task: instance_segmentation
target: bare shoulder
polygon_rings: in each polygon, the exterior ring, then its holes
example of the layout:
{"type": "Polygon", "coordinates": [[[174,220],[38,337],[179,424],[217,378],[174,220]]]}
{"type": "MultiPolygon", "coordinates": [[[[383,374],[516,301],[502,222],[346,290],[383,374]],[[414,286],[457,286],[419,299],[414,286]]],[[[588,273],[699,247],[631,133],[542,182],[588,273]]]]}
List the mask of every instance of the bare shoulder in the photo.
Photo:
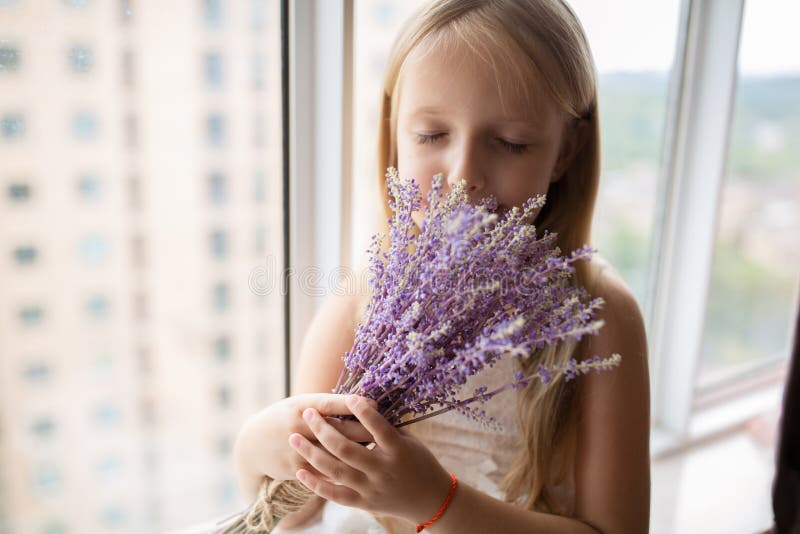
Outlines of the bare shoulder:
{"type": "MultiPolygon", "coordinates": [[[[640,308],[633,293],[615,268],[607,261],[601,257],[596,257],[592,259],[594,275],[591,285],[587,288],[592,296],[602,298],[605,302],[601,318],[614,320],[615,325],[629,327],[628,334],[644,336],[644,323],[640,308]]],[[[616,327],[612,326],[607,334],[612,334],[616,327]]]]}
{"type": "Polygon", "coordinates": [[[620,367],[607,372],[580,377],[580,414],[578,426],[578,448],[576,458],[576,512],[602,532],[648,532],[650,477],[649,471],[650,391],[646,335],[641,312],[633,294],[624,281],[608,262],[594,257],[595,276],[588,290],[595,297],[602,297],[606,303],[597,316],[605,322],[598,335],[587,337],[581,345],[579,358],[598,356],[602,359],[618,352],[621,356],[620,367]]]}
{"type": "Polygon", "coordinates": [[[582,358],[597,356],[604,358],[618,352],[622,358],[620,367],[606,374],[589,375],[598,379],[584,379],[587,391],[617,396],[621,401],[621,395],[643,395],[646,389],[649,393],[649,380],[647,342],[643,317],[635,296],[619,274],[611,264],[601,258],[592,259],[594,275],[587,289],[592,296],[602,298],[604,302],[596,317],[604,322],[598,334],[585,338],[578,355],[582,358]],[[633,385],[637,386],[635,391],[631,389],[633,385]]]}

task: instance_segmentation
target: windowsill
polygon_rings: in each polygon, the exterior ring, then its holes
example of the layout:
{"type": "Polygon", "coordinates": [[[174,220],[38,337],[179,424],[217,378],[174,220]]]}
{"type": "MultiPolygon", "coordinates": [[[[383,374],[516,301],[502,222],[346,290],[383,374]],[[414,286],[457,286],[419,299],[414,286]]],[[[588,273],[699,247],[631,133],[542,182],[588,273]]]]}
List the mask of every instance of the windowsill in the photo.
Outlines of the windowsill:
{"type": "Polygon", "coordinates": [[[652,427],[651,432],[651,459],[658,459],[668,456],[680,454],[718,437],[736,431],[742,424],[759,415],[776,409],[781,405],[784,387],[783,383],[776,383],[759,389],[748,392],[723,403],[700,410],[695,410],[691,418],[687,435],[683,438],[658,427],[652,427]]]}

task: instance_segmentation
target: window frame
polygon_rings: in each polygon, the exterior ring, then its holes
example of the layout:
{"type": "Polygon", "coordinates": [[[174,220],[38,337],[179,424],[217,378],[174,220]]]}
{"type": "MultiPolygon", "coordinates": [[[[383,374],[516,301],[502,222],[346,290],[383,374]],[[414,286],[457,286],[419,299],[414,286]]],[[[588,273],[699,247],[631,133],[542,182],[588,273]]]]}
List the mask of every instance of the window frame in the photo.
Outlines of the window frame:
{"type": "Polygon", "coordinates": [[[297,361],[303,337],[316,309],[330,289],[330,276],[347,265],[350,254],[350,178],[352,166],[352,82],[353,0],[296,0],[288,3],[288,139],[289,183],[287,213],[289,251],[282,278],[286,281],[288,309],[287,322],[288,352],[286,362],[286,394],[290,393],[292,363],[297,361]]]}

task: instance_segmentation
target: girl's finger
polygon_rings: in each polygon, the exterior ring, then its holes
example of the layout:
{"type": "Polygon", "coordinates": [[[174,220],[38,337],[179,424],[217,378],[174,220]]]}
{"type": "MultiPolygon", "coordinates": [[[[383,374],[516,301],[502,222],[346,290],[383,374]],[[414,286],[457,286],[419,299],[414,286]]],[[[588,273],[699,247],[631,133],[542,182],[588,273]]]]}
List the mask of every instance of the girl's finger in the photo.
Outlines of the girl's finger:
{"type": "Polygon", "coordinates": [[[348,407],[363,425],[373,436],[377,445],[387,450],[391,449],[397,437],[397,430],[379,413],[367,403],[357,397],[352,397],[347,400],[348,407]]]}
{"type": "Polygon", "coordinates": [[[326,476],[317,470],[307,461],[298,453],[296,451],[291,454],[291,464],[295,472],[300,469],[304,469],[310,472],[316,476],[324,480],[328,480],[326,476]]]}
{"type": "Polygon", "coordinates": [[[364,481],[365,475],[342,462],[320,447],[313,444],[300,434],[292,434],[289,438],[290,445],[318,471],[323,475],[332,481],[344,484],[351,487],[361,485],[364,481]]]}
{"type": "Polygon", "coordinates": [[[345,437],[352,441],[362,443],[374,442],[374,438],[370,432],[359,422],[355,420],[344,420],[332,417],[326,417],[325,420],[345,437]]]}
{"type": "MultiPolygon", "coordinates": [[[[324,415],[343,415],[352,413],[350,409],[346,404],[346,400],[355,395],[317,393],[304,394],[296,395],[295,398],[301,410],[301,411],[311,406],[324,415]]],[[[374,405],[376,404],[374,400],[363,398],[374,405]]]]}
{"type": "Polygon", "coordinates": [[[356,506],[360,503],[361,499],[359,494],[353,490],[343,485],[336,485],[325,481],[305,470],[300,469],[296,475],[298,480],[317,495],[331,501],[350,507],[356,506]]]}
{"type": "Polygon", "coordinates": [[[364,447],[346,438],[340,433],[322,417],[312,409],[307,409],[303,415],[321,445],[335,457],[350,466],[364,473],[374,470],[375,455],[364,447]]]}

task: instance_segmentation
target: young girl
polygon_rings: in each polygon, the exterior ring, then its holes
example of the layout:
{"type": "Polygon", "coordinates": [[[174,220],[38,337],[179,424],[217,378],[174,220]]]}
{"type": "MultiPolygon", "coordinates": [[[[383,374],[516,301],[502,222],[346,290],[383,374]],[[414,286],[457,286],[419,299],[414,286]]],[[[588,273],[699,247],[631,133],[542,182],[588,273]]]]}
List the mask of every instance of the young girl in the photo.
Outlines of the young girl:
{"type": "MultiPolygon", "coordinates": [[[[252,501],[265,474],[276,479],[298,479],[320,497],[283,521],[276,532],[330,533],[409,532],[433,518],[450,492],[452,472],[459,482],[444,513],[427,529],[432,533],[621,533],[649,531],[649,387],[645,333],[639,309],[629,289],[598,256],[577,266],[576,281],[607,302],[600,316],[606,322],[598,335],[545,351],[544,361],[622,354],[622,365],[611,372],[551,383],[545,390],[534,381],[524,390],[507,392],[482,406],[503,425],[503,431],[492,430],[452,412],[398,430],[389,425],[364,398],[328,394],[340,374],[343,353],[351,347],[356,324],[361,320],[368,294],[328,298],[308,330],[294,382],[295,395],[270,406],[250,418],[241,431],[234,449],[242,492],[252,501]],[[325,415],[354,413],[359,421],[342,423],[325,415]],[[366,449],[358,441],[376,442],[366,449]]],[[[548,196],[534,223],[538,229],[557,232],[562,252],[588,244],[599,175],[599,130],[595,69],[585,35],[573,11],[562,0],[437,0],[423,7],[404,26],[389,55],[379,127],[378,174],[383,192],[386,168],[395,165],[400,175],[417,179],[425,196],[433,175],[443,171],[451,187],[457,179],[466,179],[471,200],[494,194],[502,209],[521,204],[536,193],[548,196]]],[[[507,383],[519,362],[511,358],[474,376],[466,387],[507,383]]],[[[389,216],[385,193],[381,203],[389,216]]]]}

